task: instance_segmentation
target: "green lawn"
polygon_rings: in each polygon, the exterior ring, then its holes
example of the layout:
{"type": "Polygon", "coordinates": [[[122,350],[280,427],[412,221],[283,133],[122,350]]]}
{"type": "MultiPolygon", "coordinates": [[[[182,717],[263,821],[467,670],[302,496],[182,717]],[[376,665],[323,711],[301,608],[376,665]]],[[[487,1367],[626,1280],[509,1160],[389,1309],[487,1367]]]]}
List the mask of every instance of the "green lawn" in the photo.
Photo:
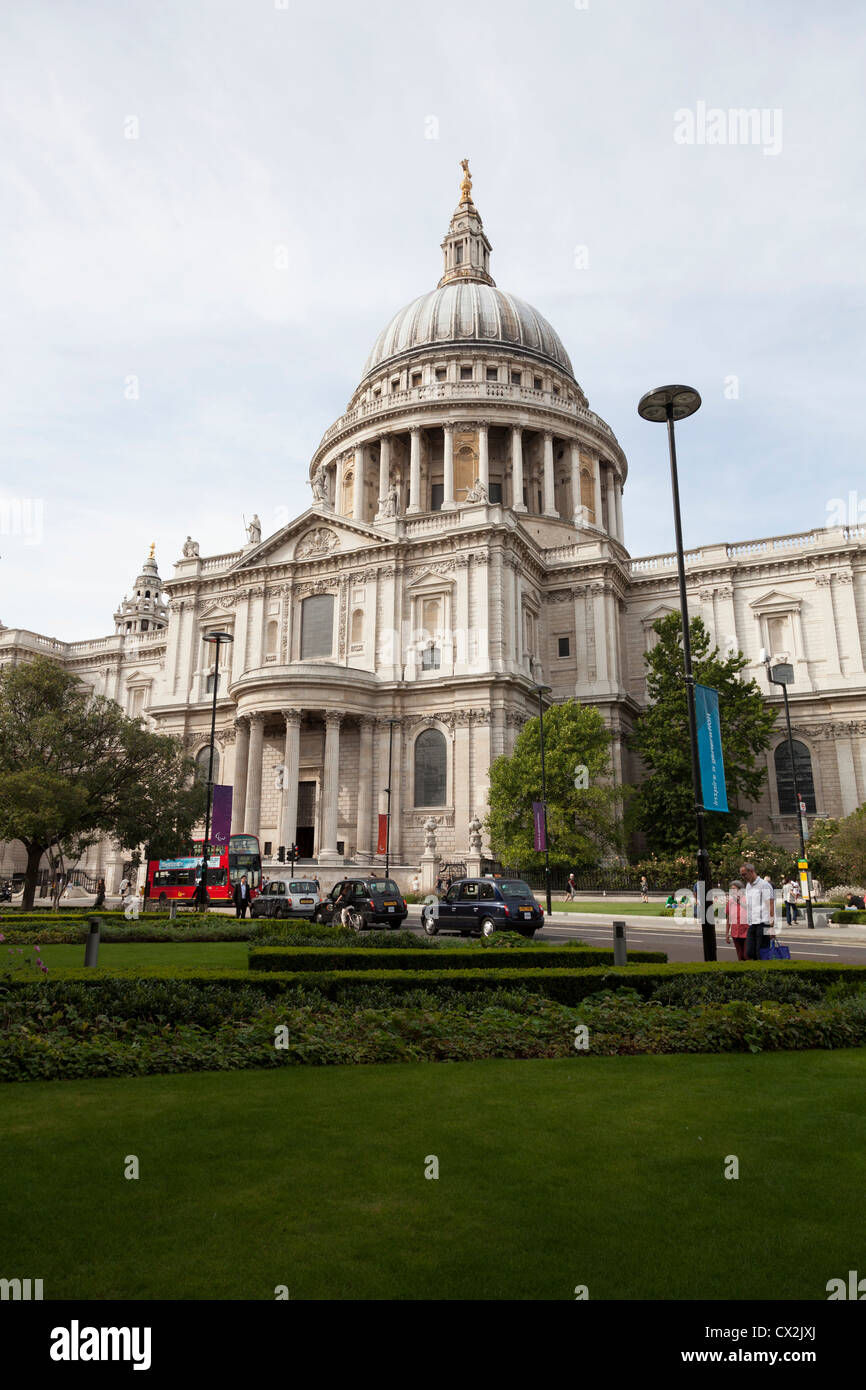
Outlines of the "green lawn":
{"type": "Polygon", "coordinates": [[[864,1267],[862,1154],[866,1148],[866,1050],[744,1056],[677,1056],[327,1068],[9,1085],[0,1092],[1,1245],[5,1274],[43,1278],[46,1299],[271,1299],[276,1285],[286,1284],[292,1299],[564,1299],[585,1283],[591,1299],[826,1299],[826,1280],[864,1267]],[[140,1180],[123,1179],[124,1160],[132,1153],[140,1159],[140,1180]],[[726,1155],[740,1159],[739,1181],[723,1178],[726,1155]],[[439,1180],[424,1179],[426,1156],[440,1160],[439,1180]]]}
{"type": "MultiPolygon", "coordinates": [[[[174,968],[189,967],[205,969],[237,968],[247,969],[249,944],[242,942],[158,942],[100,943],[97,968],[166,966],[174,968]]],[[[40,956],[51,971],[52,967],[84,966],[85,947],[83,943],[77,945],[65,944],[40,946],[40,956]]]]}

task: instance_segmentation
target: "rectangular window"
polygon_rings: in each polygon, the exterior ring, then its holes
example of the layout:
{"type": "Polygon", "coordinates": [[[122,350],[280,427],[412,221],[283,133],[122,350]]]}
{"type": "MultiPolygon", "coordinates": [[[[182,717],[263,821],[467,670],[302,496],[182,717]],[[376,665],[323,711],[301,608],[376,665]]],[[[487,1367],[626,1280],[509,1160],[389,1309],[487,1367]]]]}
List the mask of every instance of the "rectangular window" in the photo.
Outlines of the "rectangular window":
{"type": "Polygon", "coordinates": [[[444,382],[447,378],[447,368],[439,367],[435,369],[435,378],[437,382],[444,382]]]}
{"type": "Polygon", "coordinates": [[[397,392],[400,388],[400,381],[399,377],[391,378],[391,392],[393,393],[397,392]]]}
{"type": "Polygon", "coordinates": [[[495,367],[488,367],[486,370],[486,380],[489,382],[494,382],[498,381],[498,369],[495,367]]]}
{"type": "Polygon", "coordinates": [[[558,637],[558,654],[560,658],[570,656],[570,639],[567,637],[558,637]]]}
{"type": "Polygon", "coordinates": [[[511,371],[511,384],[518,386],[522,385],[522,373],[518,371],[511,371]]]}
{"type": "Polygon", "coordinates": [[[267,858],[271,855],[272,851],[272,842],[267,842],[267,840],[264,844],[264,854],[267,858]]]}
{"type": "Polygon", "coordinates": [[[496,503],[501,504],[503,500],[503,488],[501,482],[495,482],[491,481],[489,485],[489,499],[491,503],[496,503]]]}
{"type": "Polygon", "coordinates": [[[439,649],[434,647],[428,647],[423,650],[422,657],[422,669],[427,670],[440,669],[441,665],[441,653],[439,649]]]}
{"type": "Polygon", "coordinates": [[[534,377],[533,381],[533,385],[535,390],[542,390],[542,378],[538,377],[534,377]]]}
{"type": "Polygon", "coordinates": [[[460,265],[463,261],[463,253],[464,249],[462,244],[458,243],[455,248],[455,254],[456,264],[460,265]]]}
{"type": "Polygon", "coordinates": [[[422,373],[419,371],[412,373],[412,386],[417,387],[421,386],[422,382],[422,373]]]}
{"type": "Polygon", "coordinates": [[[301,660],[319,657],[331,657],[333,649],[333,625],[334,597],[331,593],[312,596],[303,600],[302,605],[301,648],[301,660]]]}
{"type": "Polygon", "coordinates": [[[472,366],[460,366],[460,380],[472,380],[472,366]]]}
{"type": "Polygon", "coordinates": [[[442,504],[444,497],[444,483],[433,483],[431,486],[431,510],[436,511],[441,510],[442,504]]]}

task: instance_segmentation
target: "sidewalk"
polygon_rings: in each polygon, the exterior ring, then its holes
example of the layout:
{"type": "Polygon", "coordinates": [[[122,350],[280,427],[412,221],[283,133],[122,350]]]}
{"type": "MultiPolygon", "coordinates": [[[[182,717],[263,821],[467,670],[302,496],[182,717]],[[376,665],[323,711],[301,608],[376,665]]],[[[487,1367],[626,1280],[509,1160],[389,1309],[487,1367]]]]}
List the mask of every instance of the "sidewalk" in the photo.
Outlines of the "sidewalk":
{"type": "MultiPolygon", "coordinates": [[[[614,920],[624,920],[629,927],[637,928],[643,925],[657,930],[661,927],[674,931],[683,928],[698,929],[699,922],[692,916],[682,918],[664,917],[646,914],[631,915],[627,912],[612,910],[610,914],[596,912],[584,913],[577,911],[557,911],[555,906],[550,917],[545,913],[545,920],[566,926],[570,921],[585,927],[597,924],[608,929],[614,920]]],[[[778,939],[792,942],[815,940],[858,943],[866,942],[866,924],[838,925],[828,923],[824,926],[816,925],[812,931],[806,926],[804,914],[799,925],[789,927],[783,920],[776,933],[778,939]]]]}

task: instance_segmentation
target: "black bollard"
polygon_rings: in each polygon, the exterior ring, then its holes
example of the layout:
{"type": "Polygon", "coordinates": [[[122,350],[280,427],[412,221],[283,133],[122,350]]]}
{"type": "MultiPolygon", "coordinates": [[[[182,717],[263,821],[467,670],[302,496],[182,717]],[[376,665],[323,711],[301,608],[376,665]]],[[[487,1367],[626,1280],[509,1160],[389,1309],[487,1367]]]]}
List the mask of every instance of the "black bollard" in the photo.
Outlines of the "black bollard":
{"type": "Polygon", "coordinates": [[[626,924],[623,920],[613,921],[614,937],[614,962],[615,966],[623,966],[627,964],[627,957],[626,938],[625,934],[626,924]]]}
{"type": "Polygon", "coordinates": [[[89,917],[89,931],[85,947],[85,956],[84,963],[85,967],[97,967],[100,936],[100,926],[98,917],[89,917]]]}

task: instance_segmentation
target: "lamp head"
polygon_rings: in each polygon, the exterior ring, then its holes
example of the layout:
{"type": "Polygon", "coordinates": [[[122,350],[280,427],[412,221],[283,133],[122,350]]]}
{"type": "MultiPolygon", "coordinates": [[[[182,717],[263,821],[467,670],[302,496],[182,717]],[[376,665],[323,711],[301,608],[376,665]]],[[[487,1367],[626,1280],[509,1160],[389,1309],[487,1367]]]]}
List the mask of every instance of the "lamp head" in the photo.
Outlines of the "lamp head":
{"type": "Polygon", "coordinates": [[[638,413],[643,419],[657,423],[664,423],[670,418],[676,421],[686,418],[696,412],[701,407],[701,398],[696,389],[682,385],[670,385],[653,389],[644,395],[638,405],[638,413]]]}

